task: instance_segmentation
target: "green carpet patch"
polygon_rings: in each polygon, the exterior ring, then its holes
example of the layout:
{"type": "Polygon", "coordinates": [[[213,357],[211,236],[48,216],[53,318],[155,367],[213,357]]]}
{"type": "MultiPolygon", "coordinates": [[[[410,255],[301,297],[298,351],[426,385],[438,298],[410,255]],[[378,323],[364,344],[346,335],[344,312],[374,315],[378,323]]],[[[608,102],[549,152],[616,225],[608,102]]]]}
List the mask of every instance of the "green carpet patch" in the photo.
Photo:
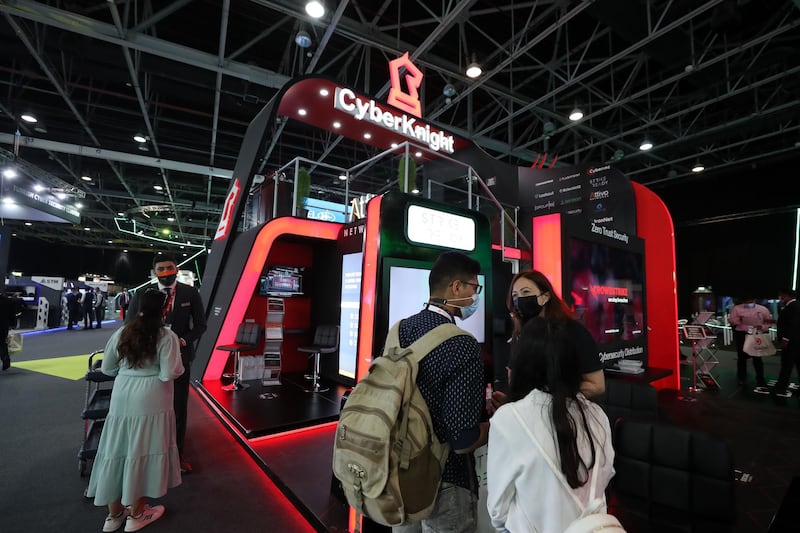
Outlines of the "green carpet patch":
{"type": "Polygon", "coordinates": [[[12,355],[12,367],[28,370],[66,379],[75,380],[83,379],[88,369],[88,362],[89,354],[24,361],[18,362],[14,361],[12,355]]]}

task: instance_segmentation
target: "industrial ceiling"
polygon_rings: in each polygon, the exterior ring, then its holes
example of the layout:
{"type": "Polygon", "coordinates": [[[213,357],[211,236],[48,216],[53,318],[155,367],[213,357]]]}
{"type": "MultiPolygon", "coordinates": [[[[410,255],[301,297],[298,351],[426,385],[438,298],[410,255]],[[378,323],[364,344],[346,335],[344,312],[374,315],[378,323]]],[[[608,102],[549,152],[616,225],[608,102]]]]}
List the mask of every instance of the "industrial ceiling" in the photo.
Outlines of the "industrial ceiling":
{"type": "MultiPolygon", "coordinates": [[[[715,215],[733,217],[798,208],[800,199],[786,196],[787,178],[794,176],[800,144],[800,4],[796,1],[597,0],[587,1],[325,0],[326,13],[317,20],[308,15],[301,0],[154,0],[64,1],[0,0],[0,160],[15,163],[26,179],[67,195],[61,201],[80,204],[80,224],[3,219],[20,238],[95,247],[147,249],[154,241],[121,230],[115,219],[135,220],[149,232],[169,228],[171,242],[208,245],[216,227],[243,136],[250,121],[289,79],[306,73],[328,77],[384,100],[388,91],[388,62],[407,52],[426,77],[421,88],[423,117],[469,139],[495,157],[518,166],[608,163],[667,199],[677,221],[699,216],[675,208],[675,200],[751,181],[746,203],[724,202],[715,215]],[[479,63],[484,73],[472,80],[464,74],[470,63],[479,63]],[[575,122],[568,117],[577,108],[584,116],[575,122]],[[23,114],[33,114],[39,122],[24,122],[23,114]],[[650,150],[639,149],[645,139],[654,144],[650,150]],[[787,174],[752,169],[788,169],[787,174]],[[769,188],[782,194],[758,194],[769,188]]],[[[268,177],[297,156],[343,169],[376,155],[375,148],[285,121],[276,124],[257,171],[268,177]]],[[[378,165],[348,185],[356,193],[381,192],[397,173],[378,165]]],[[[313,181],[318,195],[334,199],[344,188],[336,173],[319,167],[313,181]]]]}

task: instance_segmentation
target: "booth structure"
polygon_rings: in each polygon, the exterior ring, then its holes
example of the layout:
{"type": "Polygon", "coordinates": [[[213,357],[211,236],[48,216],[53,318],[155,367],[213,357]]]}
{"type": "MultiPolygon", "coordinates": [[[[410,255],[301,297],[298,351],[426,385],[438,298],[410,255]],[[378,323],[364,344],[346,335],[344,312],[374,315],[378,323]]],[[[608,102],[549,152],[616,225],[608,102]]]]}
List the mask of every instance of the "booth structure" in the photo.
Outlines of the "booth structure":
{"type": "Polygon", "coordinates": [[[248,126],[200,289],[207,309],[208,329],[199,342],[192,384],[258,464],[318,531],[348,527],[348,507],[337,497],[330,467],[333,434],[343,396],[368,370],[391,324],[420,310],[428,297],[427,277],[431,265],[441,251],[457,249],[481,263],[482,309],[460,325],[474,334],[485,353],[487,381],[505,365],[506,295],[512,270],[534,267],[545,272],[597,340],[610,378],[623,358],[641,360],[646,374],[627,377],[653,382],[658,388],[679,388],[676,285],[673,231],[669,213],[656,195],[608,166],[538,169],[517,167],[495,160],[472,143],[422,119],[413,103],[416,89],[389,105],[326,78],[304,77],[289,82],[248,126]],[[413,150],[429,181],[426,198],[393,190],[344,205],[345,223],[314,210],[315,219],[291,216],[297,205],[312,205],[298,197],[297,175],[291,188],[276,175],[267,188],[272,194],[268,209],[246,210],[258,159],[270,142],[274,124],[289,120],[363,142],[392,155],[413,150]],[[240,365],[221,347],[233,343],[242,324],[262,325],[263,336],[252,350],[239,353],[240,365]],[[517,225],[532,248],[506,246],[505,205],[517,208],[517,225]],[[243,218],[257,211],[261,221],[241,232],[243,218]],[[232,373],[250,387],[227,387],[232,373]]]}

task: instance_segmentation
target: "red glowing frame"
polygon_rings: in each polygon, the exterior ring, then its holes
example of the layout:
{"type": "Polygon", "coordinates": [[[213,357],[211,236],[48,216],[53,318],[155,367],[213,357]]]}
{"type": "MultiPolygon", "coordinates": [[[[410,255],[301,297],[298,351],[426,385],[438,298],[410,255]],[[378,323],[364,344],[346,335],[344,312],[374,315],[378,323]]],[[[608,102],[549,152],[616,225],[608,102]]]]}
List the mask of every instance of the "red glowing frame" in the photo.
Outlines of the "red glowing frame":
{"type": "MultiPolygon", "coordinates": [[[[289,235],[336,241],[343,225],[336,223],[290,217],[282,217],[267,222],[260,230],[254,242],[222,325],[215,346],[223,343],[220,339],[231,339],[235,338],[238,327],[242,322],[273,244],[280,236],[289,235]]],[[[202,380],[221,380],[230,352],[214,349],[204,372],[202,380]]]]}

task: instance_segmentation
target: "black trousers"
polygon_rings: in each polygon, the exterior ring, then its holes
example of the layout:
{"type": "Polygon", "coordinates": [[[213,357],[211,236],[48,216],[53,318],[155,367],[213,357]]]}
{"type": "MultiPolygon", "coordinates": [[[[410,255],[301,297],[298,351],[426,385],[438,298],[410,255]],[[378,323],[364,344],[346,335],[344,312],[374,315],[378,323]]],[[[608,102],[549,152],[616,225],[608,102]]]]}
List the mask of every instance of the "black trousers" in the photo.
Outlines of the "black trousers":
{"type": "Polygon", "coordinates": [[[775,388],[775,392],[785,392],[789,384],[789,383],[793,369],[796,368],[798,373],[798,377],[800,380],[800,351],[796,348],[791,351],[784,349],[781,354],[781,366],[779,376],[775,388]]]}
{"type": "Polygon", "coordinates": [[[190,363],[184,361],[184,373],[174,381],[174,408],[176,423],[176,442],[179,453],[182,455],[183,451],[187,426],[187,418],[188,398],[190,382],[190,363]]]}
{"type": "Polygon", "coordinates": [[[8,347],[6,340],[8,336],[9,330],[7,329],[0,329],[0,361],[7,362],[5,361],[10,361],[10,357],[8,347]]]}
{"type": "Polygon", "coordinates": [[[737,380],[743,383],[747,377],[747,360],[752,359],[756,377],[757,385],[762,386],[766,386],[766,382],[764,374],[763,360],[759,357],[752,357],[744,352],[743,348],[747,332],[743,331],[733,330],[733,336],[737,352],[737,380]]]}

